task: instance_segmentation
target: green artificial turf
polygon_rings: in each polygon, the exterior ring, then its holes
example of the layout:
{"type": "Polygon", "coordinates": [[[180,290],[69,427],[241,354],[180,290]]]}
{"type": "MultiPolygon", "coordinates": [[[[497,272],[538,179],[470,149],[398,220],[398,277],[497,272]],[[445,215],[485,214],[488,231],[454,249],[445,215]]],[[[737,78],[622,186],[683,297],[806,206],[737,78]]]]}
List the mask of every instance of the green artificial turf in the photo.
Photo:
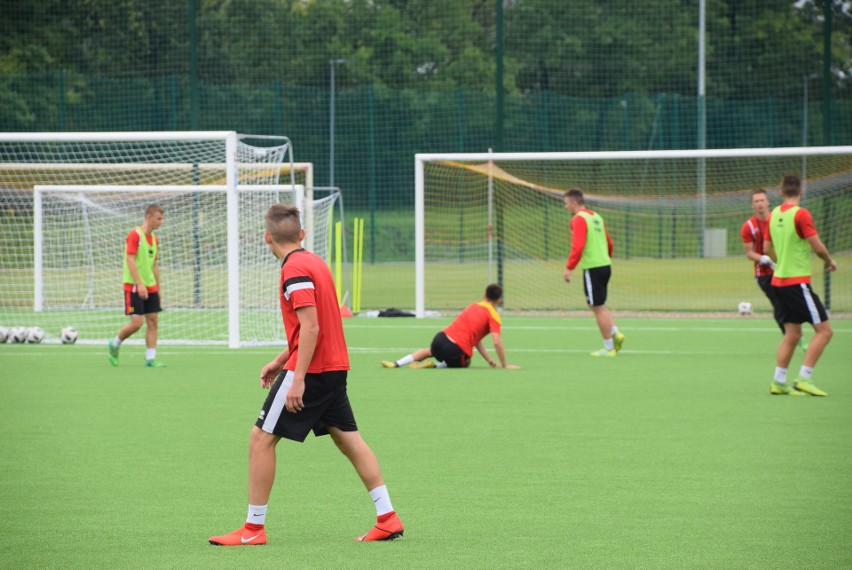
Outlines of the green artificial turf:
{"type": "MultiPolygon", "coordinates": [[[[491,370],[477,355],[470,370],[383,370],[378,363],[427,345],[448,319],[347,319],[346,326],[352,364],[348,389],[363,436],[377,454],[395,507],[406,525],[405,537],[390,543],[358,544],[351,539],[373,525],[374,507],[352,468],[327,437],[279,444],[278,472],[267,519],[268,546],[231,548],[208,546],[206,537],[237,529],[246,516],[247,437],[265,394],[258,386],[258,370],[276,353],[274,348],[161,346],[158,356],[170,367],[145,370],[141,346],[124,346],[118,369],[107,364],[105,347],[0,344],[0,515],[2,568],[775,568],[849,568],[852,564],[852,374],[852,321],[832,320],[836,333],[817,368],[813,382],[829,392],[829,398],[769,396],[779,332],[770,319],[618,319],[627,340],[618,358],[592,358],[587,354],[601,345],[592,318],[506,318],[503,336],[509,357],[521,370],[491,370]]],[[[797,352],[790,370],[794,377],[803,356],[797,352]]]]}

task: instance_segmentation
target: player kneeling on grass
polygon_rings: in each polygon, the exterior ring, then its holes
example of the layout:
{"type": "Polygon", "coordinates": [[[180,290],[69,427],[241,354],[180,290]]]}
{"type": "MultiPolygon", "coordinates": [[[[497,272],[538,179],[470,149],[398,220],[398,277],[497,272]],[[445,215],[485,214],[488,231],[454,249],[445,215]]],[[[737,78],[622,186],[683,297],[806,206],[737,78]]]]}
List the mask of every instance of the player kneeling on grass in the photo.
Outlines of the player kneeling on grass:
{"type": "Polygon", "coordinates": [[[493,369],[497,367],[497,362],[490,356],[482,343],[482,338],[491,333],[495,350],[503,368],[518,369],[518,366],[507,364],[505,353],[500,335],[501,325],[501,318],[496,308],[502,300],[503,289],[498,284],[491,284],[486,288],[484,301],[472,304],[462,311],[453,322],[434,337],[430,348],[420,349],[396,361],[381,361],[382,367],[395,368],[408,365],[415,368],[464,368],[469,367],[474,346],[493,369]],[[424,361],[432,356],[439,362],[424,361]]]}
{"type": "Polygon", "coordinates": [[[265,518],[276,467],[276,447],[281,437],[302,443],[312,429],[317,436],[330,435],[339,450],[350,460],[374,502],[378,521],[367,534],[357,537],[358,541],[391,540],[403,535],[404,528],[393,508],[375,455],[359,434],[347,394],[346,384],[349,361],[333,278],[323,259],[303,249],[300,244],[304,239],[298,209],[276,203],[267,211],[265,239],[273,254],[282,261],[279,291],[280,304],[289,346],[261,369],[260,387],[271,389],[250,435],[249,460],[248,516],[245,525],[230,533],[209,538],[210,544],[222,546],[266,545],[265,518]]]}

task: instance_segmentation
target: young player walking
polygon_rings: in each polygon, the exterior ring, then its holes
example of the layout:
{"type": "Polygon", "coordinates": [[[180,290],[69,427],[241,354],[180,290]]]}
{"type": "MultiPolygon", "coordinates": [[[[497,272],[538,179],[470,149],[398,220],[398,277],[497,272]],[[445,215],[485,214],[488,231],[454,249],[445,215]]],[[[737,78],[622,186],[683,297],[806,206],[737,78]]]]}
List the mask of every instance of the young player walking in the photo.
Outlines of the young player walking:
{"type": "Polygon", "coordinates": [[[209,544],[223,546],[258,545],[267,544],[265,518],[276,469],[276,447],[282,437],[302,443],[312,429],[316,436],[329,435],[339,449],[351,462],[376,506],[377,522],[370,531],[355,539],[361,541],[391,540],[403,535],[403,524],[394,510],[375,455],[359,434],[346,389],[349,358],[333,280],[325,260],[301,248],[304,235],[297,208],[276,204],[267,210],[265,239],[272,252],[281,262],[279,293],[281,310],[289,346],[260,370],[260,386],[270,391],[250,435],[249,458],[248,513],[246,523],[231,533],[209,537],[209,544]]]}

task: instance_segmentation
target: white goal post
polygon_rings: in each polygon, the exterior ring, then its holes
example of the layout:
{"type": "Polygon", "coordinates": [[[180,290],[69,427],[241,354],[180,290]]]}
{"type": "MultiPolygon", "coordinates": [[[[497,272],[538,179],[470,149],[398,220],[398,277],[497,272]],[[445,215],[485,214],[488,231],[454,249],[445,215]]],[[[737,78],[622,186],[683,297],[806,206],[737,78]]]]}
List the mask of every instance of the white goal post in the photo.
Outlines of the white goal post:
{"type": "Polygon", "coordinates": [[[293,162],[292,145],[287,137],[246,135],[228,131],[199,132],[57,133],[0,133],[0,245],[4,252],[0,282],[0,325],[43,326],[49,340],[56,340],[61,325],[78,327],[81,342],[101,342],[112,336],[122,324],[120,286],[124,235],[142,221],[146,205],[162,203],[166,221],[157,233],[162,243],[161,258],[165,316],[160,331],[161,343],[221,343],[231,347],[284,342],[277,301],[277,263],[262,238],[263,214],[275,202],[292,203],[301,209],[308,234],[305,246],[326,258],[331,212],[339,193],[313,188],[313,165],[293,162]]]}
{"type": "MultiPolygon", "coordinates": [[[[805,206],[810,208],[832,251],[842,255],[851,249],[847,219],[852,211],[852,146],[826,147],[600,152],[497,153],[440,153],[415,155],[415,313],[419,318],[431,311],[453,311],[480,297],[488,282],[500,282],[505,290],[504,310],[550,313],[584,309],[581,293],[569,292],[561,276],[570,248],[569,215],[563,210],[562,193],[572,188],[582,189],[592,210],[601,211],[615,243],[613,282],[610,288],[612,303],[621,310],[641,312],[734,312],[738,301],[752,300],[759,304],[762,295],[749,278],[750,263],[744,257],[738,230],[751,215],[750,198],[752,190],[766,189],[774,208],[779,202],[778,188],[783,175],[800,174],[805,188],[805,206]]],[[[842,312],[852,310],[852,291],[847,277],[823,275],[815,261],[815,279],[842,312]]]]}

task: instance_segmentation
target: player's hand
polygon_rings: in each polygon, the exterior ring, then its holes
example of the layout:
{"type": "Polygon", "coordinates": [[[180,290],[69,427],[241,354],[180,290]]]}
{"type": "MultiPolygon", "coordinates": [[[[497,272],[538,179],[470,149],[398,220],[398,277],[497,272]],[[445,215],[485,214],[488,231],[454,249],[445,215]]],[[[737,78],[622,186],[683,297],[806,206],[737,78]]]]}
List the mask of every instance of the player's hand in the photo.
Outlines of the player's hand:
{"type": "Polygon", "coordinates": [[[829,272],[832,272],[837,270],[837,266],[836,262],[832,259],[827,263],[825,265],[825,270],[829,272]]]}
{"type": "Polygon", "coordinates": [[[295,378],[287,393],[285,401],[285,407],[288,412],[295,413],[301,411],[304,407],[303,397],[305,388],[304,383],[304,379],[298,380],[298,382],[295,378]]]}
{"type": "Polygon", "coordinates": [[[764,254],[760,256],[759,260],[759,264],[762,265],[769,265],[769,266],[773,265],[773,261],[772,260],[769,256],[764,254]]]}
{"type": "Polygon", "coordinates": [[[149,296],[147,287],[144,285],[137,285],[137,293],[141,299],[146,300],[149,296]]]}
{"type": "Polygon", "coordinates": [[[504,368],[509,369],[520,369],[520,366],[516,365],[508,365],[504,368]]]}
{"type": "Polygon", "coordinates": [[[571,279],[571,271],[570,269],[566,269],[564,273],[564,279],[566,283],[570,283],[571,279]]]}
{"type": "Polygon", "coordinates": [[[495,360],[491,359],[487,361],[489,362],[488,363],[491,368],[495,368],[497,367],[497,363],[495,360]]]}
{"type": "Polygon", "coordinates": [[[260,385],[262,389],[266,389],[270,388],[282,370],[282,367],[274,360],[263,367],[260,373],[260,385]]]}

